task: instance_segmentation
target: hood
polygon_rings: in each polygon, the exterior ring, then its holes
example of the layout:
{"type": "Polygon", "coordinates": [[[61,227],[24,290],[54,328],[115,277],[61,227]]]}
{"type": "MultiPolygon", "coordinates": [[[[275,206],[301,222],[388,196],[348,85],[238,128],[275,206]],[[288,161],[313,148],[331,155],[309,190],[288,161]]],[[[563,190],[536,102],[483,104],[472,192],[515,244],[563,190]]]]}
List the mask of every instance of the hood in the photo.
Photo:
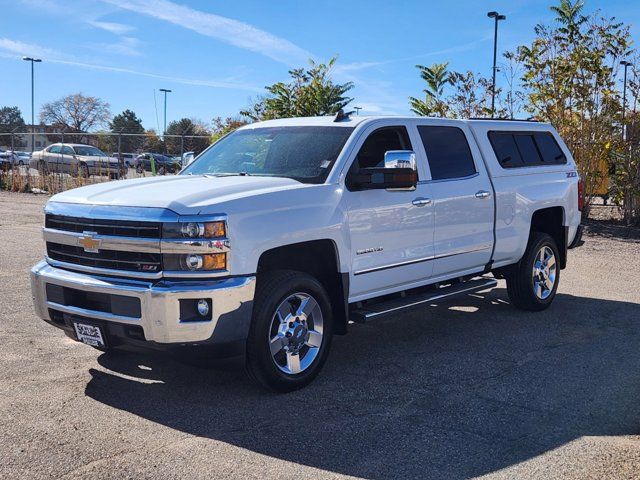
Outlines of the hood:
{"type": "Polygon", "coordinates": [[[196,214],[208,206],[240,198],[281,190],[306,187],[307,185],[292,179],[277,177],[237,176],[219,177],[199,175],[177,175],[107,182],[95,184],[70,190],[53,196],[50,201],[54,202],[112,206],[123,206],[168,208],[181,215],[196,214]]]}

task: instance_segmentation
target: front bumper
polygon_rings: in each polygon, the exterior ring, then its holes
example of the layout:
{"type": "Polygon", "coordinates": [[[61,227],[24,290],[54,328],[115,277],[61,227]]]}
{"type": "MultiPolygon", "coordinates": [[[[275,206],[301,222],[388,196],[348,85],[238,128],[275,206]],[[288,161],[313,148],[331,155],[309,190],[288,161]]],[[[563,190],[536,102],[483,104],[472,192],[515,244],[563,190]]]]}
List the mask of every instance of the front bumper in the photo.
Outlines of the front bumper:
{"type": "Polygon", "coordinates": [[[90,275],[57,268],[42,261],[31,269],[32,294],[37,315],[49,323],[64,330],[73,337],[73,332],[69,318],[79,318],[95,322],[103,326],[118,339],[113,343],[128,343],[135,346],[147,346],[151,348],[183,346],[243,345],[247,337],[250,323],[255,285],[255,276],[237,277],[218,280],[169,282],[164,280],[152,282],[90,275]],[[201,321],[181,320],[180,300],[207,298],[211,306],[211,319],[201,321]],[[144,334],[127,339],[127,329],[144,334]],[[126,307],[135,304],[136,308],[126,307]]]}

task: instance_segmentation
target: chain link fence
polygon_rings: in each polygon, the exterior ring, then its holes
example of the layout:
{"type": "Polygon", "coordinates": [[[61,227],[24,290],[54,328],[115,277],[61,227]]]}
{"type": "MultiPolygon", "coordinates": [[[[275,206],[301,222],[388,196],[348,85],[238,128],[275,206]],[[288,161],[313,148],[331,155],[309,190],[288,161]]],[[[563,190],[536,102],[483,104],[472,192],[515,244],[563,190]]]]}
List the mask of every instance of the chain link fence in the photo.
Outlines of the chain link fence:
{"type": "Polygon", "coordinates": [[[146,133],[106,132],[102,133],[75,133],[43,126],[32,132],[0,133],[0,189],[23,192],[44,192],[52,194],[80,186],[100,182],[153,175],[176,174],[197,155],[210,145],[212,137],[205,135],[159,135],[146,133]]]}

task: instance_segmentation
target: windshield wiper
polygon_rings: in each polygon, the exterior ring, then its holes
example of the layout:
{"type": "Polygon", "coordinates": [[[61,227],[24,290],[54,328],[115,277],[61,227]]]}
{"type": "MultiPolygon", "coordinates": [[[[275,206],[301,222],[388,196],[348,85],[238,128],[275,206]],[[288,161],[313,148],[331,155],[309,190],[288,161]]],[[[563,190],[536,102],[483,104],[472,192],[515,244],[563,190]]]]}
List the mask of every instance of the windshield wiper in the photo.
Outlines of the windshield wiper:
{"type": "Polygon", "coordinates": [[[251,176],[251,174],[247,172],[238,172],[236,173],[207,173],[202,175],[207,176],[222,177],[233,176],[251,176]]]}

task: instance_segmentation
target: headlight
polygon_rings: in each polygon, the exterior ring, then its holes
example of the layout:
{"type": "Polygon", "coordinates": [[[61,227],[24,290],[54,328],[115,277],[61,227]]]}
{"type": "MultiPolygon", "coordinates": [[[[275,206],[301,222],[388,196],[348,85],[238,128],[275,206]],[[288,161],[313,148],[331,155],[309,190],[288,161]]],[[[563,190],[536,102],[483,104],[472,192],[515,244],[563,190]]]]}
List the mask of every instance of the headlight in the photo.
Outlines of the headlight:
{"type": "Polygon", "coordinates": [[[224,221],[215,221],[213,222],[185,222],[167,223],[163,224],[163,238],[224,238],[226,235],[226,226],[224,221]]]}
{"type": "Polygon", "coordinates": [[[201,272],[208,271],[225,270],[227,266],[227,262],[226,253],[216,253],[212,254],[163,254],[164,269],[170,271],[182,271],[201,272]]]}

